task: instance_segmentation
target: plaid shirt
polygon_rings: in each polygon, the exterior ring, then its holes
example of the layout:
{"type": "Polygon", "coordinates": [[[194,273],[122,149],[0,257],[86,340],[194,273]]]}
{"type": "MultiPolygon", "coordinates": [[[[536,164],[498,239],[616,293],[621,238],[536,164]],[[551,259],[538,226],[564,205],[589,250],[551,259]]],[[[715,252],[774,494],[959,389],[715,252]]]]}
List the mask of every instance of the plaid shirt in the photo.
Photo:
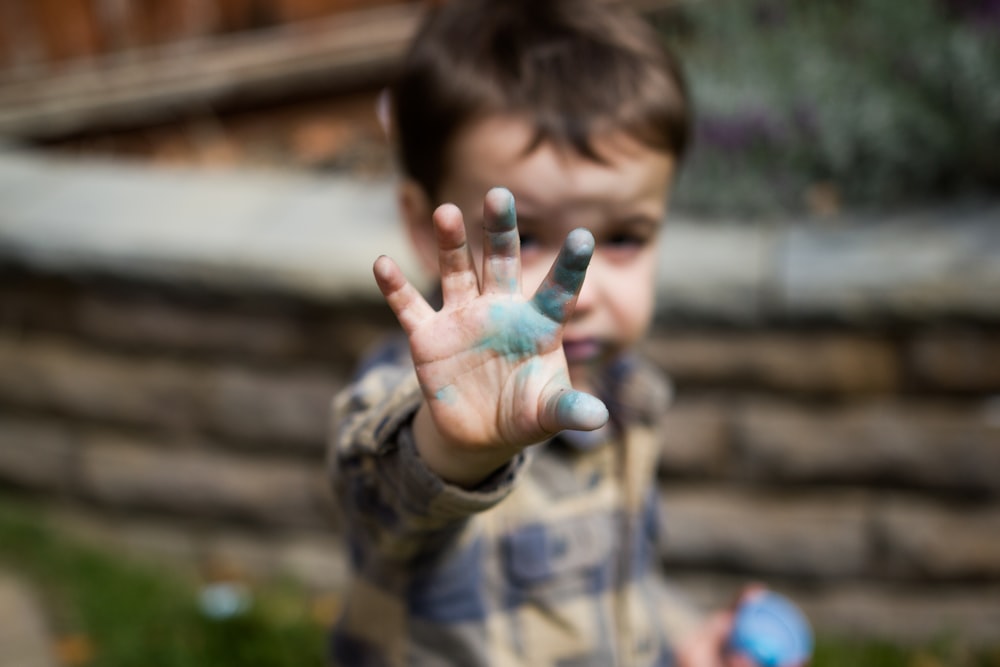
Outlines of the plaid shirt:
{"type": "Polygon", "coordinates": [[[529,449],[472,491],[449,485],[430,471],[416,454],[409,423],[423,399],[404,342],[386,347],[364,370],[358,380],[335,398],[330,460],[332,480],[344,516],[352,570],[342,617],[331,632],[331,664],[347,667],[432,665],[491,666],[643,666],[672,664],[668,626],[679,617],[667,602],[656,557],[658,532],[655,474],[659,443],[654,425],[669,403],[669,384],[656,370],[631,358],[614,365],[602,394],[612,414],[612,424],[597,438],[571,432],[529,449]]]}

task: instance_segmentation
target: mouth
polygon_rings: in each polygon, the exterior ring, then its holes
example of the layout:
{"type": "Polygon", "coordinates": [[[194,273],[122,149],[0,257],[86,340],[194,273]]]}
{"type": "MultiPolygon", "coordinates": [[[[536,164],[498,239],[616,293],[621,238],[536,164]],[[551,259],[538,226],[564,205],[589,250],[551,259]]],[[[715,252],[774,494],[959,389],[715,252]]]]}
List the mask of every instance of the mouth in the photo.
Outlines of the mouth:
{"type": "Polygon", "coordinates": [[[567,362],[571,365],[592,363],[598,360],[601,356],[603,347],[597,339],[589,338],[584,339],[566,340],[563,341],[563,347],[567,362]]]}

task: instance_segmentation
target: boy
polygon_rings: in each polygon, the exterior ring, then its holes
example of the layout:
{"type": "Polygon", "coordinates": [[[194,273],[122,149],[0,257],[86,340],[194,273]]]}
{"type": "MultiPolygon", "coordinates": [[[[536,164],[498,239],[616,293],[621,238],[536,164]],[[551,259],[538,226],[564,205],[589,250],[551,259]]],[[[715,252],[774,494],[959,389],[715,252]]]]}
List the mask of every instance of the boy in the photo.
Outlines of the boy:
{"type": "Polygon", "coordinates": [[[336,400],[330,465],[351,548],[352,575],[343,615],[331,637],[331,659],[336,665],[668,665],[719,665],[730,615],[718,614],[680,646],[670,645],[655,546],[657,535],[655,469],[660,438],[653,427],[669,400],[669,386],[657,372],[631,354],[653,315],[655,264],[670,184],[688,141],[688,110],[682,78],[653,31],[619,4],[596,0],[453,0],[430,12],[391,91],[392,131],[405,177],[400,187],[400,206],[416,255],[440,283],[439,304],[430,305],[386,256],[375,261],[375,279],[408,339],[384,349],[336,400]]]}

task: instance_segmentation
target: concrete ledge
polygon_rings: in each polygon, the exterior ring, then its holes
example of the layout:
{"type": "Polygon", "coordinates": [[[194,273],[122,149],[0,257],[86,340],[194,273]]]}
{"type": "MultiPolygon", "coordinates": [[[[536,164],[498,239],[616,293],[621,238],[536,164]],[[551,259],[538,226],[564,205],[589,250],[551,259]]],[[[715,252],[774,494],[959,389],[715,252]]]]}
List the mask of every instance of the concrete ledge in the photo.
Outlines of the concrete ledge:
{"type": "Polygon", "coordinates": [[[407,268],[402,240],[394,233],[395,209],[390,184],[259,172],[234,172],[156,169],[110,162],[63,162],[25,154],[0,154],[0,257],[17,260],[37,268],[59,272],[87,272],[199,284],[216,288],[244,287],[296,292],[319,297],[373,298],[377,294],[371,274],[371,263],[381,251],[402,258],[407,268]]]}
{"type": "Polygon", "coordinates": [[[52,649],[53,639],[50,635],[48,625],[34,588],[7,570],[0,570],[0,617],[4,621],[0,631],[0,667],[55,667],[56,663],[55,655],[52,649]]]}
{"type": "MultiPolygon", "coordinates": [[[[395,257],[411,277],[419,274],[399,232],[391,181],[257,171],[213,171],[166,169],[112,162],[59,160],[38,154],[0,151],[0,260],[60,273],[93,273],[195,284],[209,288],[287,291],[318,299],[379,299],[369,267],[380,253],[395,257]]],[[[997,320],[1000,316],[1000,202],[988,206],[875,220],[859,219],[807,225],[785,220],[754,224],[671,216],[663,249],[659,285],[661,315],[751,323],[764,320],[925,318],[950,317],[997,320]]]]}

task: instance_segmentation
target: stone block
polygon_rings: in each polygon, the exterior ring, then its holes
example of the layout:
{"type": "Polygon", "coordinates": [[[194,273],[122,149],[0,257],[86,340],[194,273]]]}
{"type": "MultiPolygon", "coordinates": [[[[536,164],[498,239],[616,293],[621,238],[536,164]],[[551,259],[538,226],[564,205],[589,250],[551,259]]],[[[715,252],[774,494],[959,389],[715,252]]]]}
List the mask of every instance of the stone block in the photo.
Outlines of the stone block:
{"type": "Polygon", "coordinates": [[[34,274],[10,265],[0,265],[0,326],[4,331],[26,332],[39,327],[53,331],[61,331],[67,329],[67,315],[74,310],[74,289],[67,280],[44,274],[34,274]]]}
{"type": "MultiPolygon", "coordinates": [[[[954,640],[959,647],[973,645],[995,648],[997,643],[997,629],[1000,625],[1000,587],[996,584],[957,583],[929,586],[916,582],[904,582],[869,579],[858,581],[833,580],[824,582],[806,582],[770,576],[762,582],[774,590],[787,596],[803,610],[816,632],[823,638],[855,641],[874,640],[926,647],[937,640],[954,640]]],[[[702,571],[668,572],[676,588],[700,610],[711,611],[728,607],[747,583],[745,576],[702,571]]]]}
{"type": "Polygon", "coordinates": [[[76,326],[81,335],[116,345],[138,348],[166,349],[178,355],[193,352],[250,355],[257,360],[295,356],[302,353],[303,336],[292,316],[280,313],[254,312],[235,312],[232,307],[236,299],[232,299],[222,307],[188,304],[147,295],[141,298],[115,298],[99,293],[82,294],[75,305],[76,326]]]}
{"type": "Polygon", "coordinates": [[[883,565],[889,574],[914,579],[1000,580],[1000,504],[943,505],[926,499],[907,498],[900,496],[887,501],[879,506],[875,514],[875,522],[883,565]]]}
{"type": "Polygon", "coordinates": [[[321,508],[323,502],[318,496],[323,468],[314,464],[247,458],[198,449],[167,447],[155,442],[140,442],[105,433],[89,435],[81,454],[81,487],[89,497],[122,510],[152,510],[191,517],[204,517],[282,526],[327,526],[331,523],[321,508]]]}
{"type": "Polygon", "coordinates": [[[817,578],[839,578],[864,575],[868,570],[871,557],[868,505],[863,494],[843,493],[774,496],[762,493],[742,492],[722,487],[708,488],[666,488],[662,495],[662,529],[666,537],[662,554],[667,564],[679,564],[691,567],[735,569],[753,576],[781,575],[817,578]]]}
{"type": "Polygon", "coordinates": [[[910,487],[917,486],[964,494],[1000,493],[1000,425],[992,422],[974,406],[955,406],[948,403],[879,401],[820,407],[815,407],[763,400],[749,400],[742,405],[737,419],[736,440],[741,471],[757,480],[830,481],[860,484],[891,483],[910,487]]]}
{"type": "Polygon", "coordinates": [[[667,475],[688,476],[718,476],[727,469],[732,427],[731,411],[724,397],[710,398],[680,399],[665,413],[660,422],[663,444],[660,464],[661,472],[667,475]]]}
{"type": "Polygon", "coordinates": [[[802,590],[791,593],[817,630],[826,636],[850,639],[866,638],[924,646],[942,639],[948,639],[962,645],[977,645],[995,648],[997,643],[997,630],[1000,626],[1000,587],[995,584],[959,584],[948,586],[895,585],[875,582],[858,582],[833,586],[818,590],[802,590]]]}
{"type": "Polygon", "coordinates": [[[0,481],[32,489],[62,493],[72,489],[75,458],[75,442],[72,433],[64,426],[40,421],[19,419],[6,415],[0,415],[0,481]]]}
{"type": "Polygon", "coordinates": [[[161,356],[119,356],[65,341],[18,341],[0,338],[0,365],[7,371],[0,376],[0,401],[55,412],[71,417],[117,423],[180,434],[187,440],[200,431],[209,431],[228,438],[292,445],[314,452],[322,451],[325,442],[330,400],[340,385],[340,379],[322,371],[289,369],[265,370],[191,360],[182,361],[161,356]]]}
{"type": "Polygon", "coordinates": [[[334,362],[345,365],[352,374],[360,359],[371,352],[373,347],[379,345],[387,336],[402,335],[402,329],[386,305],[382,304],[371,305],[360,302],[351,302],[336,310],[326,312],[303,323],[312,335],[311,345],[314,350],[323,350],[322,356],[334,362]]]}
{"type": "Polygon", "coordinates": [[[199,371],[197,367],[174,360],[161,358],[136,359],[117,357],[74,343],[54,339],[26,341],[0,336],[0,366],[6,370],[0,376],[0,401],[92,419],[106,420],[178,430],[194,428],[193,398],[198,392],[199,371]]]}
{"type": "Polygon", "coordinates": [[[207,372],[199,410],[205,427],[221,435],[266,443],[270,446],[280,443],[291,444],[322,456],[327,436],[330,403],[339,386],[332,378],[320,372],[294,372],[274,373],[256,372],[233,366],[214,368],[207,372]]]}
{"type": "Polygon", "coordinates": [[[645,345],[646,353],[676,380],[679,386],[744,386],[790,392],[855,394],[891,392],[899,386],[900,372],[896,351],[891,343],[881,338],[858,334],[818,333],[789,333],[724,332],[707,330],[678,332],[658,331],[645,345]]]}
{"type": "Polygon", "coordinates": [[[909,346],[907,353],[908,366],[913,378],[923,388],[940,391],[977,392],[1000,392],[1000,332],[994,329],[940,329],[916,335],[909,346]]]}

